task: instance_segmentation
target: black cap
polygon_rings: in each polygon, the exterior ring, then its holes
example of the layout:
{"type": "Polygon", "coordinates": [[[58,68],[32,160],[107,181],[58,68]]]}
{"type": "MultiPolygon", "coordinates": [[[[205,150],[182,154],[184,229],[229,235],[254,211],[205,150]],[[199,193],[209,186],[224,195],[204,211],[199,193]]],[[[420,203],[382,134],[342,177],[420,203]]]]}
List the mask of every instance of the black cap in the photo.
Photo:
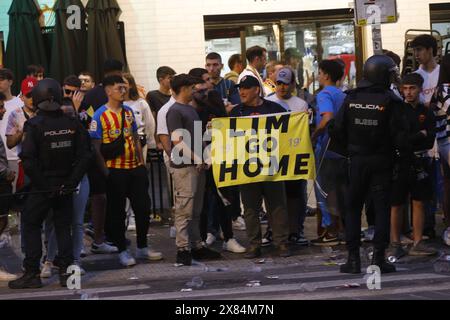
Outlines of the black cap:
{"type": "Polygon", "coordinates": [[[252,76],[244,76],[239,83],[240,84],[235,85],[235,87],[240,88],[247,88],[247,89],[255,87],[260,87],[260,83],[259,83],[258,79],[252,76]]]}

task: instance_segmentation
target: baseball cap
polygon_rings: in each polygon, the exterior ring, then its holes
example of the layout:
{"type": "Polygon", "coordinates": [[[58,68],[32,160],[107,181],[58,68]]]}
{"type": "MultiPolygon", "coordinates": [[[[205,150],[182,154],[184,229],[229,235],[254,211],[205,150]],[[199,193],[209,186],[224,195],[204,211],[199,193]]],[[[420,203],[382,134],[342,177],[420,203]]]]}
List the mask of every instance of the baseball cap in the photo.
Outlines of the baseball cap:
{"type": "Polygon", "coordinates": [[[293,73],[291,69],[286,67],[281,69],[280,69],[277,75],[276,82],[281,82],[287,85],[291,84],[293,79],[293,73]]]}
{"type": "Polygon", "coordinates": [[[258,79],[252,76],[244,76],[239,83],[240,84],[235,85],[235,87],[240,88],[247,88],[247,89],[255,87],[260,87],[260,83],[259,83],[258,79]]]}
{"type": "Polygon", "coordinates": [[[30,94],[35,86],[36,86],[38,82],[36,78],[32,77],[26,77],[22,82],[21,87],[21,91],[24,96],[26,96],[30,94]]]}

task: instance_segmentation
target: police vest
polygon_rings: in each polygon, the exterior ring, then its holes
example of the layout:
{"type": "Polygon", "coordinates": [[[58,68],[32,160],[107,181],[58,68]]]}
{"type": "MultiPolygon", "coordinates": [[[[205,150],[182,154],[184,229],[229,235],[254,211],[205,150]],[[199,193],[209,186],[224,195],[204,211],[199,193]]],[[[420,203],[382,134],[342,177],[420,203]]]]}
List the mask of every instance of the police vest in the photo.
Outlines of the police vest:
{"type": "Polygon", "coordinates": [[[392,144],[390,130],[390,121],[392,110],[392,96],[390,92],[372,92],[369,90],[357,90],[349,92],[344,107],[348,108],[346,120],[347,124],[348,148],[349,152],[355,154],[367,154],[390,153],[392,144]]]}
{"type": "Polygon", "coordinates": [[[48,177],[65,177],[70,175],[72,171],[75,162],[76,138],[77,131],[79,128],[77,121],[66,116],[56,117],[51,117],[41,116],[36,126],[38,133],[37,142],[38,140],[39,160],[43,169],[43,174],[48,177]]]}

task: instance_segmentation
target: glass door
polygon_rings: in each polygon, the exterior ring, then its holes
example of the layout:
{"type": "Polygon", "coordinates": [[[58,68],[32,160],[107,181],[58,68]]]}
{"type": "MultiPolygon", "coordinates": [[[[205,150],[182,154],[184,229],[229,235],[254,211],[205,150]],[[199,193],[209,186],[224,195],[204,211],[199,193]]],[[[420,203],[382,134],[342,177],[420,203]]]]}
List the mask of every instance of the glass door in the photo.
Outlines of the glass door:
{"type": "Polygon", "coordinates": [[[268,56],[268,61],[278,61],[281,59],[280,40],[280,28],[279,24],[266,24],[262,25],[255,25],[246,27],[246,35],[245,39],[246,49],[255,46],[259,46],[267,49],[268,56]]]}
{"type": "Polygon", "coordinates": [[[321,46],[323,49],[322,59],[340,59],[345,65],[345,85],[348,87],[354,87],[356,84],[356,66],[355,43],[355,31],[353,23],[349,22],[337,23],[322,24],[320,25],[321,35],[321,46]]]}
{"type": "Polygon", "coordinates": [[[318,72],[318,62],[321,56],[318,44],[319,43],[318,34],[315,24],[306,24],[297,23],[293,24],[286,24],[283,26],[284,40],[284,44],[283,61],[297,71],[297,75],[299,82],[299,86],[307,88],[310,92],[314,92],[318,87],[318,86],[315,80],[318,72]],[[299,59],[290,59],[288,58],[294,54],[292,53],[300,55],[299,59]]]}

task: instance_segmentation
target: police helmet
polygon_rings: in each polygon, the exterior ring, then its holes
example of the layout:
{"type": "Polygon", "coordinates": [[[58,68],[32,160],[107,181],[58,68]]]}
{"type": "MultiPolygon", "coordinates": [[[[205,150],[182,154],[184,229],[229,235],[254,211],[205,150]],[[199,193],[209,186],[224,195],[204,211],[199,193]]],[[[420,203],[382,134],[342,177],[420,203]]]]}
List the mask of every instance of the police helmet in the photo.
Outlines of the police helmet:
{"type": "Polygon", "coordinates": [[[393,59],[385,55],[374,55],[368,59],[364,65],[364,71],[363,76],[366,81],[373,85],[379,85],[387,88],[392,84],[393,75],[395,75],[397,68],[397,66],[393,60],[393,59]]]}
{"type": "Polygon", "coordinates": [[[40,81],[39,82],[35,88],[34,86],[32,93],[33,105],[37,108],[44,111],[56,111],[60,109],[62,102],[62,89],[59,83],[55,79],[47,78],[40,81]]]}

